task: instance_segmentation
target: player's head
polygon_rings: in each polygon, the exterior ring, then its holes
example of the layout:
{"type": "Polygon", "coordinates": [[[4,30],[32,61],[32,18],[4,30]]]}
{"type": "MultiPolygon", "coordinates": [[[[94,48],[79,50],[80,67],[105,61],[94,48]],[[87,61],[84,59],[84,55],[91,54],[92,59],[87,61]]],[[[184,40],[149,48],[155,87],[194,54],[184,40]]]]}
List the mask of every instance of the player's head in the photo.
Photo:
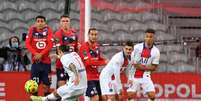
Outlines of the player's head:
{"type": "Polygon", "coordinates": [[[69,51],[69,47],[65,45],[60,45],[62,46],[57,46],[56,49],[56,53],[59,58],[63,55],[74,51],[69,51]]]}
{"type": "Polygon", "coordinates": [[[60,27],[66,30],[68,30],[70,27],[70,17],[66,15],[62,15],[60,18],[60,27]]]}
{"type": "Polygon", "coordinates": [[[58,52],[61,52],[65,54],[67,53],[74,52],[74,49],[70,49],[73,48],[67,45],[59,45],[61,46],[57,46],[56,48],[56,52],[58,55],[58,52]]]}
{"type": "Polygon", "coordinates": [[[147,47],[152,47],[152,46],[154,43],[154,38],[155,30],[151,29],[147,29],[145,32],[145,38],[144,36],[145,44],[149,46],[147,47]]]}
{"type": "Polygon", "coordinates": [[[98,32],[96,28],[90,28],[88,32],[89,40],[92,44],[93,43],[97,42],[97,37],[98,39],[97,34],[98,32]]]}
{"type": "Polygon", "coordinates": [[[9,43],[10,47],[14,48],[18,48],[20,44],[20,41],[18,37],[17,36],[13,36],[9,38],[9,43]]]}
{"type": "Polygon", "coordinates": [[[37,16],[35,19],[35,25],[37,29],[43,29],[46,25],[46,18],[43,16],[37,16]]]}
{"type": "Polygon", "coordinates": [[[130,56],[133,50],[133,42],[129,40],[130,41],[126,41],[126,43],[124,45],[123,49],[124,53],[126,56],[130,56]]]}

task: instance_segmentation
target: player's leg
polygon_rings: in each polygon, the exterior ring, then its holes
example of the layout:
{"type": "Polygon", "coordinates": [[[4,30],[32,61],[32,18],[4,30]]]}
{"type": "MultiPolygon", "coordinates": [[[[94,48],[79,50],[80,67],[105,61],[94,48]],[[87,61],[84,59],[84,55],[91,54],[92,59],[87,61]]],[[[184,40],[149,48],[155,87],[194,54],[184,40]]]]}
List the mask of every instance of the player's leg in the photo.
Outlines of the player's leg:
{"type": "Polygon", "coordinates": [[[56,91],[44,97],[40,96],[30,96],[30,99],[33,101],[54,101],[60,98],[60,97],[56,91]]]}
{"type": "Polygon", "coordinates": [[[99,101],[102,101],[102,93],[101,92],[100,81],[98,80],[94,82],[96,82],[96,87],[99,98],[99,101]]]}
{"type": "Polygon", "coordinates": [[[41,79],[41,80],[43,83],[44,95],[48,95],[49,93],[50,84],[51,84],[48,76],[50,71],[51,65],[49,64],[42,64],[40,68],[42,68],[41,79]]]}
{"type": "Polygon", "coordinates": [[[107,101],[107,96],[106,95],[102,95],[102,101],[107,101]]]}
{"type": "Polygon", "coordinates": [[[60,69],[59,67],[57,70],[56,68],[57,81],[57,87],[59,87],[65,84],[66,84],[66,80],[70,79],[69,78],[68,74],[64,72],[64,69],[62,68],[60,69]]]}
{"type": "Polygon", "coordinates": [[[84,94],[86,90],[84,89],[77,89],[75,90],[74,90],[63,96],[61,101],[79,101],[79,98],[84,94]]]}
{"type": "Polygon", "coordinates": [[[155,101],[155,90],[154,85],[151,79],[152,78],[144,78],[143,81],[142,87],[145,92],[148,96],[150,101],[155,101]]]}
{"type": "MultiPolygon", "coordinates": [[[[31,79],[37,82],[39,86],[40,82],[40,68],[39,70],[40,66],[39,68],[40,64],[33,63],[31,67],[31,79]]],[[[37,92],[32,95],[38,95],[38,92],[37,92]]]]}
{"type": "Polygon", "coordinates": [[[123,101],[123,97],[122,90],[121,92],[115,95],[115,99],[118,101],[123,101]]]}
{"type": "Polygon", "coordinates": [[[91,80],[87,82],[88,87],[87,85],[86,96],[89,97],[90,97],[90,101],[98,101],[99,99],[98,93],[95,80],[91,80]]]}
{"type": "Polygon", "coordinates": [[[102,95],[105,95],[107,97],[107,101],[115,101],[116,98],[116,95],[117,93],[116,93],[116,90],[113,81],[106,82],[104,86],[101,86],[102,95]],[[104,89],[103,91],[102,89],[104,89]],[[104,88],[103,88],[104,87],[104,88]]]}
{"type": "Polygon", "coordinates": [[[128,99],[126,100],[130,101],[134,101],[134,96],[136,96],[136,92],[137,92],[139,88],[140,90],[140,79],[134,79],[130,81],[131,83],[130,83],[128,88],[127,91],[127,97],[128,99]],[[133,82],[131,82],[131,81],[132,81],[133,82]]]}
{"type": "Polygon", "coordinates": [[[155,92],[151,91],[153,92],[147,92],[147,94],[149,98],[150,101],[155,101],[155,92]]]}
{"type": "MultiPolygon", "coordinates": [[[[62,68],[58,68],[56,69],[57,81],[57,88],[66,84],[66,83],[69,78],[68,74],[64,72],[63,66],[62,68]]],[[[61,99],[56,100],[59,101],[61,101],[61,99]]]]}
{"type": "Polygon", "coordinates": [[[112,95],[106,95],[107,97],[107,101],[115,101],[115,94],[110,94],[112,95]]]}

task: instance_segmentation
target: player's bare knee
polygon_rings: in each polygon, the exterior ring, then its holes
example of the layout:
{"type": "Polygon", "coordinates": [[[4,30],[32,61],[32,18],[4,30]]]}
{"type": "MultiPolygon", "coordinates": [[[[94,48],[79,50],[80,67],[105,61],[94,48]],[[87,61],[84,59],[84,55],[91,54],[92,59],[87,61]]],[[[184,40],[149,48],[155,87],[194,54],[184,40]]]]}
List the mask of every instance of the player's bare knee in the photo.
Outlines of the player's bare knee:
{"type": "Polygon", "coordinates": [[[156,100],[155,99],[155,93],[154,92],[150,92],[149,94],[148,92],[148,96],[151,100],[152,101],[156,100]]]}
{"type": "Polygon", "coordinates": [[[99,97],[100,96],[97,95],[90,97],[90,101],[98,101],[99,97]]]}
{"type": "Polygon", "coordinates": [[[135,98],[133,97],[137,94],[134,92],[129,92],[127,93],[128,99],[130,99],[135,98]]]}
{"type": "Polygon", "coordinates": [[[111,95],[107,96],[108,100],[106,101],[115,101],[115,95],[111,95]]]}

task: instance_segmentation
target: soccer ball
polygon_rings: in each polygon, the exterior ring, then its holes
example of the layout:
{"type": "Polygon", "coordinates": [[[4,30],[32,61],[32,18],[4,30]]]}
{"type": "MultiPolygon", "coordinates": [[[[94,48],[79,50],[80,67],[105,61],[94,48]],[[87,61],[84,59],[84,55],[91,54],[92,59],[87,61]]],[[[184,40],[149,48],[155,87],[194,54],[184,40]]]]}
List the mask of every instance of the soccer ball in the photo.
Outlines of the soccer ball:
{"type": "Polygon", "coordinates": [[[28,80],[27,82],[26,80],[25,87],[25,91],[30,94],[36,93],[38,90],[38,85],[36,81],[32,80],[28,80]]]}

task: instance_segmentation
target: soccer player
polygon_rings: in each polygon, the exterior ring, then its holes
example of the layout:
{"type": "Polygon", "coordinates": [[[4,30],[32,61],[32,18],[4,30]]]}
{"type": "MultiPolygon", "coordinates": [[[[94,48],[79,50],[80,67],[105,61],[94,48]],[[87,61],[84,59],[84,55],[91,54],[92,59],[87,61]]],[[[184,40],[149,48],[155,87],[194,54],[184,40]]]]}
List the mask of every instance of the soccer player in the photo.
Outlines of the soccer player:
{"type": "Polygon", "coordinates": [[[57,53],[63,66],[64,70],[68,73],[69,77],[69,80],[67,80],[66,84],[61,86],[54,92],[44,97],[38,96],[32,96],[30,97],[32,101],[54,101],[60,98],[61,98],[61,101],[74,101],[78,100],[78,98],[84,94],[86,90],[87,86],[87,81],[85,67],[80,57],[76,52],[72,52],[68,53],[66,50],[65,46],[60,46],[60,48],[57,53]]]}
{"type": "Polygon", "coordinates": [[[97,42],[97,38],[98,30],[97,32],[96,28],[90,28],[88,32],[89,41],[82,44],[80,48],[79,54],[81,57],[85,65],[87,74],[88,84],[87,90],[85,95],[88,97],[90,97],[90,101],[102,101],[101,98],[101,93],[99,79],[99,74],[100,74],[98,70],[101,67],[99,66],[103,66],[107,63],[106,60],[101,55],[100,49],[99,48],[99,44],[97,42]]]}
{"type": "Polygon", "coordinates": [[[31,52],[32,56],[32,63],[33,63],[31,67],[31,78],[37,82],[37,83],[41,83],[42,80],[44,90],[44,94],[47,95],[49,93],[49,89],[50,81],[49,83],[48,73],[50,72],[51,68],[51,61],[49,55],[49,53],[51,49],[53,44],[52,43],[53,39],[52,38],[53,33],[51,28],[46,24],[46,18],[43,16],[37,16],[35,19],[35,25],[31,26],[29,30],[28,34],[26,38],[26,42],[25,43],[28,50],[29,51],[31,52]]]}
{"type": "MultiPolygon", "coordinates": [[[[130,62],[130,57],[131,53],[133,50],[133,43],[131,41],[127,41],[124,46],[122,51],[119,52],[115,54],[106,66],[106,68],[105,66],[101,72],[100,76],[100,80],[101,90],[103,97],[103,101],[115,101],[115,95],[117,95],[121,98],[122,90],[122,86],[120,76],[121,70],[123,70],[127,68],[129,66],[130,62]]],[[[123,99],[119,99],[121,100],[123,99]]]]}
{"type": "MultiPolygon", "coordinates": [[[[66,45],[68,47],[68,51],[73,51],[77,52],[78,50],[78,39],[76,35],[75,36],[75,32],[74,30],[70,28],[70,20],[69,16],[64,15],[60,17],[60,27],[55,34],[56,45],[58,46],[62,45],[66,45]]],[[[64,69],[60,61],[60,59],[56,59],[56,66],[57,82],[57,86],[59,87],[65,84],[67,79],[69,78],[67,73],[64,72],[64,69]]]]}
{"type": "Polygon", "coordinates": [[[155,90],[154,85],[151,79],[151,72],[155,71],[158,67],[160,55],[160,51],[159,50],[154,44],[154,37],[155,31],[152,29],[147,29],[145,33],[145,35],[144,42],[142,43],[136,44],[134,47],[134,51],[133,51],[131,56],[131,60],[134,65],[135,69],[136,69],[134,73],[133,73],[128,74],[133,76],[128,76],[130,77],[128,82],[131,86],[127,89],[128,95],[128,101],[134,101],[133,98],[133,96],[135,96],[137,91],[142,87],[145,94],[147,94],[150,100],[153,101],[155,100],[155,90]]]}

